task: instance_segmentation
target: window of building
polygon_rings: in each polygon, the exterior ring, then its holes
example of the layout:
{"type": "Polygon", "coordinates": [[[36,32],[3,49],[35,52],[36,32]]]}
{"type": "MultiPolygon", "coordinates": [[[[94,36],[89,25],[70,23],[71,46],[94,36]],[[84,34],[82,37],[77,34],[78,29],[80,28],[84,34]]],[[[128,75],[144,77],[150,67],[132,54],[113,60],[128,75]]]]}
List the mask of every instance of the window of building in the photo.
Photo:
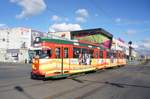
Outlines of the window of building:
{"type": "Polygon", "coordinates": [[[2,41],[5,42],[5,38],[3,38],[2,41]]]}

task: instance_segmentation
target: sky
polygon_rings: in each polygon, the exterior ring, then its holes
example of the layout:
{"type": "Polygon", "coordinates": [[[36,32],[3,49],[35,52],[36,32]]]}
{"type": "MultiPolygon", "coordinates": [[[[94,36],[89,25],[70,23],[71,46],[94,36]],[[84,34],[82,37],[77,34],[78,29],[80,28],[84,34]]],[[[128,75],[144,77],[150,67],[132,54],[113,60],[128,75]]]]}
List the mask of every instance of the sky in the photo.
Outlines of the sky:
{"type": "Polygon", "coordinates": [[[86,29],[101,28],[102,28],[114,35],[115,38],[120,38],[124,40],[126,42],[132,41],[133,42],[133,46],[139,51],[143,53],[150,54],[150,4],[150,0],[1,0],[0,5],[0,28],[26,27],[30,28],[44,32],[53,31],[53,32],[62,31],[66,31],[86,29]]]}

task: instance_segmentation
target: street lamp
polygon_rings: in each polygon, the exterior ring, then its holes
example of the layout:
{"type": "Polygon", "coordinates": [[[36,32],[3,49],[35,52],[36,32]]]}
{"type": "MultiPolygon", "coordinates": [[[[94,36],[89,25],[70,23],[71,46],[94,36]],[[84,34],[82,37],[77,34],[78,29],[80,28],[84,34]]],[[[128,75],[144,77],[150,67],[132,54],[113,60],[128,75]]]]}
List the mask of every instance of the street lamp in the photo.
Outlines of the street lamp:
{"type": "Polygon", "coordinates": [[[131,60],[132,54],[132,48],[131,44],[132,46],[132,41],[130,41],[128,42],[129,46],[129,62],[131,60]]]}

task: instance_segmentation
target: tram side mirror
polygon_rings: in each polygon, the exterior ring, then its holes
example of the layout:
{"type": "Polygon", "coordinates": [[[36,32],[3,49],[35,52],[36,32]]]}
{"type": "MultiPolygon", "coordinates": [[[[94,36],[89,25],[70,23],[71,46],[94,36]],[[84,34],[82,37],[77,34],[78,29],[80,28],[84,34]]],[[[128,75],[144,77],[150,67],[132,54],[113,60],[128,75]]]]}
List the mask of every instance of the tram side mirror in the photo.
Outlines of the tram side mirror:
{"type": "Polygon", "coordinates": [[[40,37],[36,37],[34,43],[38,43],[42,40],[41,39],[40,37]]]}
{"type": "Polygon", "coordinates": [[[40,58],[39,55],[37,55],[33,58],[38,59],[40,58]]]}

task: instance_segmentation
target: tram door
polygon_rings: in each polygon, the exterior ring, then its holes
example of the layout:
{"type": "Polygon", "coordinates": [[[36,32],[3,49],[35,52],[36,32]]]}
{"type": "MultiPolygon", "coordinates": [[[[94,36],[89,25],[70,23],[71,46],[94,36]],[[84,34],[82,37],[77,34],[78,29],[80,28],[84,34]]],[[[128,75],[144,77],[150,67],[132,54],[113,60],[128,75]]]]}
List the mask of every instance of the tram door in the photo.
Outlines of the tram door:
{"type": "Polygon", "coordinates": [[[70,67],[70,57],[69,59],[70,55],[69,53],[71,53],[71,48],[69,47],[65,47],[65,45],[62,49],[63,54],[62,61],[62,65],[61,63],[62,67],[64,73],[69,73],[70,67]]]}
{"type": "Polygon", "coordinates": [[[107,64],[106,63],[107,51],[103,51],[103,60],[104,68],[105,68],[107,64]]]}
{"type": "Polygon", "coordinates": [[[118,50],[117,53],[117,65],[120,65],[120,54],[118,50]]]}
{"type": "Polygon", "coordinates": [[[99,58],[98,53],[99,55],[98,51],[100,51],[98,49],[94,49],[94,60],[93,58],[94,64],[91,65],[93,65],[97,68],[98,68],[99,62],[99,58]]]}
{"type": "Polygon", "coordinates": [[[106,62],[106,51],[100,51],[100,62],[101,66],[104,66],[106,62]]]}
{"type": "Polygon", "coordinates": [[[55,48],[55,58],[57,59],[55,59],[57,71],[58,72],[62,74],[70,73],[69,72],[70,66],[69,53],[71,50],[71,48],[64,46],[59,46],[55,48]]]}
{"type": "Polygon", "coordinates": [[[63,49],[62,48],[64,47],[58,46],[56,47],[55,48],[55,58],[53,62],[56,64],[55,70],[57,70],[54,72],[58,73],[62,73],[63,75],[63,67],[62,62],[63,64],[62,51],[63,49]]]}

